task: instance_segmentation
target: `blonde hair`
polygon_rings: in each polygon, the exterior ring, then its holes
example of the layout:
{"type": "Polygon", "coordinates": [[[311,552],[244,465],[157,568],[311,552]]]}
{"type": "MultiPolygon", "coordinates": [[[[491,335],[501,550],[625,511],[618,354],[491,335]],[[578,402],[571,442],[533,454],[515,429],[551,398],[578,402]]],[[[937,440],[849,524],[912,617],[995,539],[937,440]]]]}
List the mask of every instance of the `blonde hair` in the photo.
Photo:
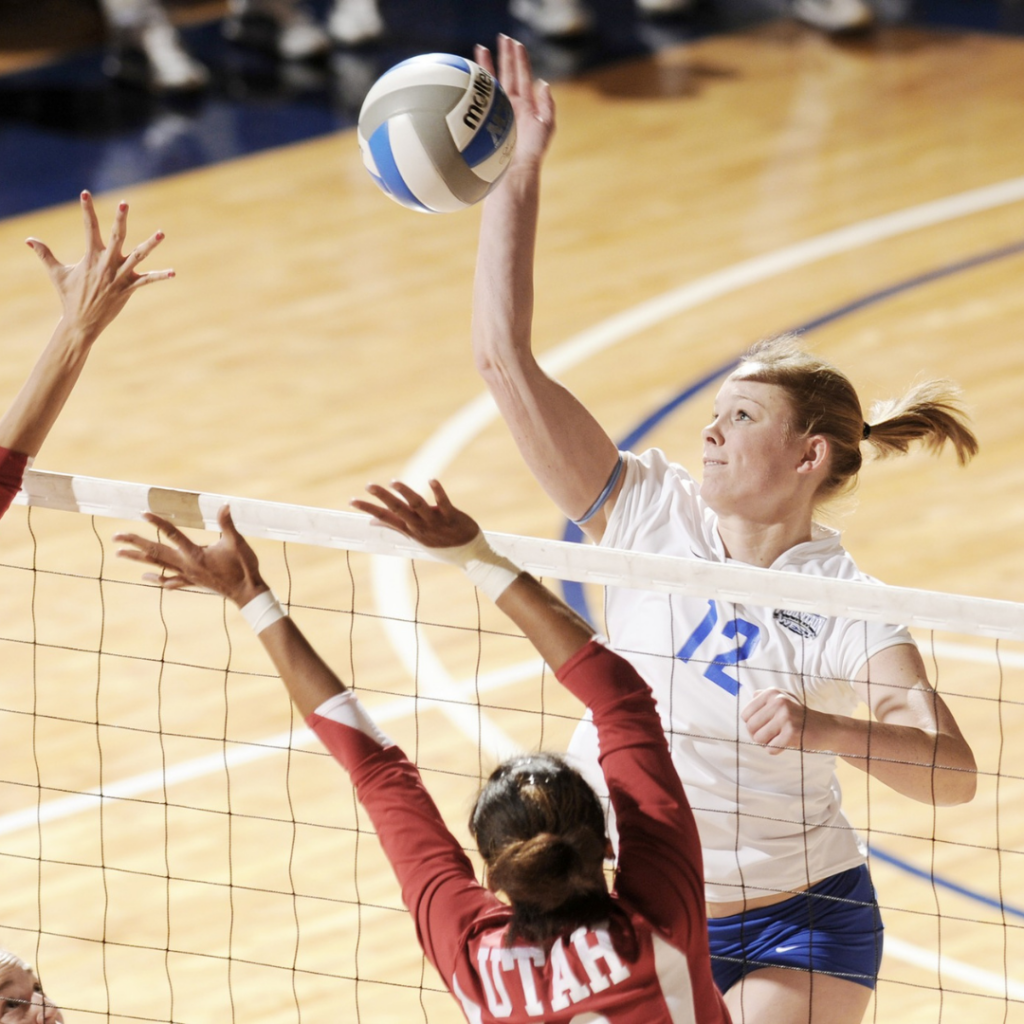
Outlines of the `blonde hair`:
{"type": "Polygon", "coordinates": [[[822,500],[852,488],[863,462],[862,445],[869,442],[878,458],[906,453],[914,440],[936,453],[948,442],[954,446],[959,463],[964,466],[978,452],[978,443],[960,403],[960,389],[949,380],[926,380],[911,387],[902,397],[873,404],[869,420],[864,417],[858,395],[848,378],[834,366],[803,350],[796,336],[789,334],[757,342],[745,353],[732,378],[776,385],[786,392],[792,411],[791,429],[798,436],[824,435],[830,444],[829,474],[818,492],[822,500]]]}

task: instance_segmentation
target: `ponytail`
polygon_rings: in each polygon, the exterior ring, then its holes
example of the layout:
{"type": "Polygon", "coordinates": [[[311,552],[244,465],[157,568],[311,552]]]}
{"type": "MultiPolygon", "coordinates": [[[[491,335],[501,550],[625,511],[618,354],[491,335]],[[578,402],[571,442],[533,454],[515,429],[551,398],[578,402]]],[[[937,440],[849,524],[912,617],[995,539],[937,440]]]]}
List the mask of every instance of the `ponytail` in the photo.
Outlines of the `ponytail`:
{"type": "Polygon", "coordinates": [[[938,452],[948,440],[953,447],[960,465],[966,465],[978,451],[978,440],[967,424],[967,418],[960,404],[960,390],[952,382],[944,380],[930,380],[915,385],[901,398],[877,403],[872,407],[868,440],[875,450],[877,458],[907,453],[911,441],[920,440],[929,451],[938,452]]]}

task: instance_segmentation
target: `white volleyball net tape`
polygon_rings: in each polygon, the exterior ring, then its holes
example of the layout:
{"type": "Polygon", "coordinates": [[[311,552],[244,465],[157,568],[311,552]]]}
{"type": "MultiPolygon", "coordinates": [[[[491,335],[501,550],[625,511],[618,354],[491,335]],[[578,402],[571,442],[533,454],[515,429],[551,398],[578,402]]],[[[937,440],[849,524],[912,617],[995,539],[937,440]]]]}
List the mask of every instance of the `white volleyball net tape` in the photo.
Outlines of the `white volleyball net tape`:
{"type": "MultiPolygon", "coordinates": [[[[140,517],[150,510],[186,529],[215,530],[218,509],[229,502],[239,531],[254,541],[267,580],[338,674],[354,686],[377,721],[416,761],[452,829],[469,848],[466,817],[480,782],[498,758],[515,749],[565,749],[580,709],[551,678],[529,645],[455,572],[412,543],[352,513],[33,471],[0,528],[0,878],[0,943],[36,964],[48,992],[72,1018],[197,1023],[212,1020],[454,1021],[459,1011],[420,952],[392,876],[344,775],[295,716],[262,648],[233,608],[208,593],[161,591],[142,582],[140,565],[115,557],[114,532],[155,533],[140,517]]],[[[882,1021],[1024,1021],[1024,832],[1018,811],[1024,792],[1024,752],[1014,740],[1024,726],[1024,605],[618,551],[491,532],[492,546],[542,578],[648,590],[912,626],[933,680],[973,747],[979,767],[978,795],[969,805],[937,809],[899,796],[859,771],[840,766],[847,815],[867,842],[886,929],[881,982],[866,1018],[882,1021]]]]}

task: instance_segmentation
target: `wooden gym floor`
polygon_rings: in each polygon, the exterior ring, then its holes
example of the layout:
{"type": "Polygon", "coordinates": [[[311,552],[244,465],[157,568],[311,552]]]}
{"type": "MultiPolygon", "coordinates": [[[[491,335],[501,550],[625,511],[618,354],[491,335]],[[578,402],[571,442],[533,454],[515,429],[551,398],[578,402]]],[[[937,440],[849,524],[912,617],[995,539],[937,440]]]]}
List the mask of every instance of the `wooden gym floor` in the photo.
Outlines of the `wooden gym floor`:
{"type": "MultiPolygon", "coordinates": [[[[556,86],[560,129],[547,167],[537,272],[536,348],[565,356],[560,374],[617,438],[760,336],[807,324],[807,342],[849,371],[867,401],[888,397],[924,373],[961,382],[983,447],[972,467],[919,455],[865,468],[855,500],[834,514],[860,567],[889,583],[1019,601],[1024,564],[1019,496],[1024,379],[1024,184],[1024,40],[903,28],[843,47],[782,21],[605,68],[556,86]],[[577,358],[567,342],[619,316],[613,342],[577,358]],[[664,318],[642,321],[643,304],[668,296],[674,304],[664,318]]],[[[298,1014],[379,1021],[457,1021],[459,1012],[422,963],[372,836],[357,837],[348,785],[313,745],[168,785],[125,801],[36,824],[32,809],[70,793],[233,752],[290,729],[288,708],[254,640],[210,598],[139,590],[135,570],[113,559],[115,521],[36,511],[14,508],[4,523],[0,545],[3,782],[0,786],[1,941],[36,959],[69,1018],[292,1021],[298,1014]]],[[[491,530],[559,537],[563,524],[527,474],[499,422],[452,434],[447,448],[427,445],[482,390],[469,358],[470,293],[478,214],[421,217],[387,202],[366,178],[351,130],[97,196],[104,224],[122,195],[130,201],[133,241],[159,226],[168,236],[153,264],[175,266],[177,279],[139,294],[101,341],[37,468],[339,509],[369,481],[440,471],[451,494],[491,530]]],[[[988,640],[939,637],[939,677],[985,773],[977,801],[934,813],[844,773],[849,814],[884,854],[962,889],[933,884],[880,857],[872,864],[888,926],[884,981],[867,1018],[885,1022],[1024,1021],[1019,910],[1024,903],[1021,823],[1021,644],[1000,644],[1001,670],[988,640]]],[[[421,758],[448,819],[460,829],[480,770],[477,747],[428,701],[414,718],[397,699],[415,691],[406,663],[391,645],[370,562],[296,545],[260,545],[276,590],[293,594],[299,620],[387,718],[386,729],[421,758]]],[[[5,346],[0,393],[13,394],[58,316],[48,283],[22,239],[33,233],[70,261],[80,253],[80,222],[73,204],[0,221],[5,346]]],[[[476,604],[454,573],[421,571],[422,651],[432,647],[457,682],[529,660],[521,640],[476,631],[476,604]]],[[[522,746],[564,744],[577,709],[534,671],[483,692],[487,716],[522,746]]],[[[693,465],[712,396],[701,392],[644,439],[693,465]]]]}

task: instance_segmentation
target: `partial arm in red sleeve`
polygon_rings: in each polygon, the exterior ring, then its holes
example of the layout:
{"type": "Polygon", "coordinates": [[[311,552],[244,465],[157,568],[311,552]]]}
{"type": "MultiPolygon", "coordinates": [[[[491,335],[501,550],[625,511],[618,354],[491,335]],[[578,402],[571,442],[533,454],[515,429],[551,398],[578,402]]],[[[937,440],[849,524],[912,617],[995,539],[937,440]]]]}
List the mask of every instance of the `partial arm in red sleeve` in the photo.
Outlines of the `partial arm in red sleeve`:
{"type": "Polygon", "coordinates": [[[23,453],[10,450],[6,448],[0,448],[0,518],[7,511],[21,486],[24,472],[27,462],[27,456],[23,453]]]}
{"type": "Polygon", "coordinates": [[[600,760],[620,833],[616,891],[678,945],[685,948],[693,928],[705,929],[703,869],[700,842],[693,815],[672,760],[652,692],[629,662],[595,641],[584,648],[558,670],[558,679],[591,710],[599,738],[600,760]]]}
{"type": "MultiPolygon", "coordinates": [[[[460,938],[468,925],[500,903],[477,882],[471,863],[444,823],[415,766],[376,728],[370,717],[289,616],[284,616],[259,629],[258,635],[296,707],[339,762],[350,772],[361,803],[368,811],[401,886],[403,898],[414,918],[421,945],[447,982],[452,978],[460,938]]],[[[118,552],[121,556],[161,568],[162,574],[146,576],[167,590],[197,585],[215,591],[243,608],[268,592],[254,550],[236,529],[227,506],[218,514],[223,536],[211,546],[198,546],[169,521],[148,513],[146,519],[167,537],[169,544],[132,534],[118,534],[115,539],[131,546],[118,552]]]]}
{"type": "Polygon", "coordinates": [[[421,946],[447,983],[452,979],[463,934],[482,914],[501,908],[497,899],[477,882],[471,862],[442,819],[417,770],[400,749],[378,731],[351,693],[326,703],[308,718],[308,722],[332,754],[350,773],[361,805],[368,813],[401,887],[403,901],[412,915],[421,946]]]}

